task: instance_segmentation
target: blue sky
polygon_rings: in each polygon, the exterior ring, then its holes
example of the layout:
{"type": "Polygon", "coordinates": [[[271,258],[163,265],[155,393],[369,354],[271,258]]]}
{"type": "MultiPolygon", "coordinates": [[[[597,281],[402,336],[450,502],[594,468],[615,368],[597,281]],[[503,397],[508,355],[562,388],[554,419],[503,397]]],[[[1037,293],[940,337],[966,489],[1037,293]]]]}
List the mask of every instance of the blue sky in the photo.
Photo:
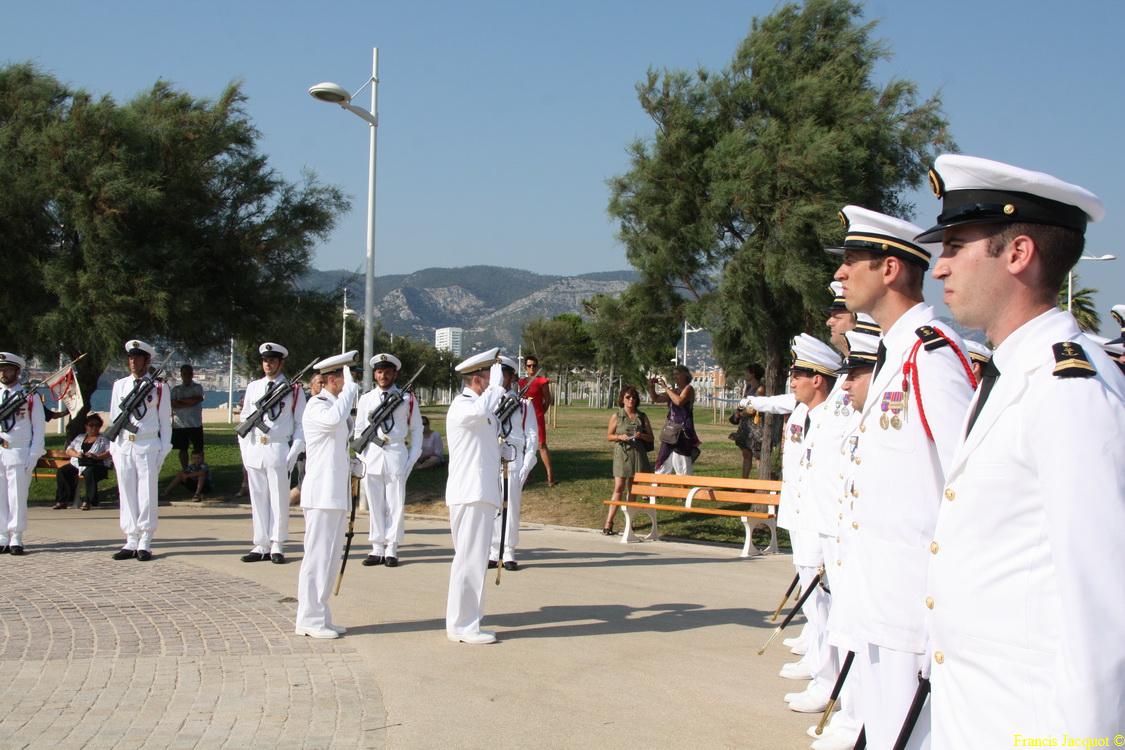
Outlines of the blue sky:
{"type": "MultiPolygon", "coordinates": [[[[125,100],[161,77],[201,97],[214,97],[231,80],[241,80],[272,166],[293,180],[309,167],[323,180],[342,186],[353,199],[353,210],[316,254],[316,267],[356,269],[363,263],[367,185],[367,125],[347,112],[311,100],[307,86],[330,79],[354,91],[369,75],[372,46],[381,50],[376,274],[405,273],[429,266],[491,264],[568,274],[628,267],[606,211],[606,179],[627,167],[626,145],[652,131],[635,100],[634,87],[648,68],[722,68],[756,16],[770,13],[776,3],[720,0],[623,2],[338,2],[66,3],[42,0],[7,5],[0,33],[0,62],[30,60],[69,83],[125,100]]],[[[866,14],[894,54],[879,70],[880,81],[899,76],[917,81],[923,96],[939,89],[961,151],[1049,172],[1095,191],[1107,204],[1108,218],[1087,231],[1089,254],[1116,253],[1118,261],[1078,264],[1082,281],[1100,289],[1096,300],[1110,331],[1108,307],[1125,299],[1125,160],[1117,146],[1125,116],[1125,63],[1119,31],[1125,22],[1125,3],[1100,0],[1062,4],[1003,1],[929,3],[880,1],[867,3],[866,14]]],[[[929,191],[918,193],[916,223],[927,224],[939,210],[929,191]]]]}

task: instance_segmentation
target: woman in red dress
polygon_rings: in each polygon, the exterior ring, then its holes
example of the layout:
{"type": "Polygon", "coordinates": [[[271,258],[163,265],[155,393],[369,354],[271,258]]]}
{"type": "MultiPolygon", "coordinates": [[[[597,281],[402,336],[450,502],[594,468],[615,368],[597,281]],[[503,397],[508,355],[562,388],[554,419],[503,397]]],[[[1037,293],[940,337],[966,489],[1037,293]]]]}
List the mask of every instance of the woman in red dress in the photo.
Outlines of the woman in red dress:
{"type": "Polygon", "coordinates": [[[553,404],[553,400],[548,378],[537,375],[539,369],[538,358],[532,355],[525,358],[525,368],[528,376],[519,380],[520,389],[530,380],[531,384],[526,393],[526,397],[532,401],[537,421],[539,448],[539,456],[546,470],[548,487],[555,485],[547,440],[545,417],[546,411],[553,404]]]}

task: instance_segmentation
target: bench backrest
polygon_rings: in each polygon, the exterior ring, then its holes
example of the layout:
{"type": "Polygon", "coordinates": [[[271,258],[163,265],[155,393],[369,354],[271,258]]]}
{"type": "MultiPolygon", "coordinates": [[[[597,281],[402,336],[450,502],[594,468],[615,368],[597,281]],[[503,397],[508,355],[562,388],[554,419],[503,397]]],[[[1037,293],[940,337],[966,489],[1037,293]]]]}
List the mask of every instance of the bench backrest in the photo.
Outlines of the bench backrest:
{"type": "Polygon", "coordinates": [[[654,497],[686,500],[691,495],[693,503],[704,501],[711,502],[778,506],[780,499],[781,481],[730,478],[669,475],[646,473],[636,473],[629,492],[632,499],[654,497]]]}

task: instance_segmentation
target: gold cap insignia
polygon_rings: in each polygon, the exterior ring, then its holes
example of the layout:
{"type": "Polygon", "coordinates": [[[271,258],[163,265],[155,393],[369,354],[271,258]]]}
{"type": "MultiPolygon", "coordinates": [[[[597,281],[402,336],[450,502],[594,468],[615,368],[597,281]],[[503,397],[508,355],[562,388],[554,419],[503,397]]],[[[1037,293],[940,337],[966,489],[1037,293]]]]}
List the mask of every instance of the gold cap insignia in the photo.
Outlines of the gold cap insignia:
{"type": "Polygon", "coordinates": [[[849,223],[847,218],[843,211],[839,211],[837,215],[841,225],[846,231],[848,229],[849,223]]]}
{"type": "Polygon", "coordinates": [[[1012,215],[1016,213],[1016,207],[1012,204],[1005,204],[1003,208],[1004,215],[1012,215]]]}
{"type": "Polygon", "coordinates": [[[942,198],[944,191],[944,184],[939,174],[933,169],[928,171],[928,176],[932,191],[937,198],[942,198]]]}

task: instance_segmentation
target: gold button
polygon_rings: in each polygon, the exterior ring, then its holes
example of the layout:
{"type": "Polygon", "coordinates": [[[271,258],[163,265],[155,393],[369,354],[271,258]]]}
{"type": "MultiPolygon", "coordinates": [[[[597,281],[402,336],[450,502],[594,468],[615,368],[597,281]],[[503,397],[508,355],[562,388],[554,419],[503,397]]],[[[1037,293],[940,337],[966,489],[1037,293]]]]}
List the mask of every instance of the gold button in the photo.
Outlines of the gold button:
{"type": "Polygon", "coordinates": [[[856,465],[862,464],[861,463],[861,459],[858,457],[857,456],[854,460],[856,465]]]}
{"type": "Polygon", "coordinates": [[[853,520],[852,524],[852,528],[856,530],[858,530],[859,527],[858,522],[854,522],[853,520]]]}
{"type": "Polygon", "coordinates": [[[865,424],[861,423],[860,427],[859,428],[860,432],[865,432],[866,430],[865,424]]]}
{"type": "Polygon", "coordinates": [[[946,488],[944,494],[945,499],[951,501],[955,499],[956,495],[955,491],[951,488],[946,488]]]}
{"type": "Polygon", "coordinates": [[[853,487],[851,490],[851,495],[854,497],[858,497],[858,493],[859,494],[857,489],[853,487]]]}
{"type": "Polygon", "coordinates": [[[837,560],[837,566],[842,566],[842,560],[837,560]]]}
{"type": "Polygon", "coordinates": [[[840,513],[838,515],[838,520],[842,520],[844,514],[840,513]]]}
{"type": "Polygon", "coordinates": [[[931,597],[927,597],[925,600],[926,607],[929,609],[933,609],[934,607],[934,599],[931,597]]]}
{"type": "Polygon", "coordinates": [[[932,554],[937,554],[939,550],[939,546],[937,542],[933,541],[930,546],[930,550],[932,554]]]}
{"type": "Polygon", "coordinates": [[[934,659],[937,664],[943,664],[944,660],[944,654],[940,651],[934,651],[934,659]]]}
{"type": "Polygon", "coordinates": [[[841,540],[839,536],[837,536],[836,539],[837,542],[839,543],[841,540]]]}

